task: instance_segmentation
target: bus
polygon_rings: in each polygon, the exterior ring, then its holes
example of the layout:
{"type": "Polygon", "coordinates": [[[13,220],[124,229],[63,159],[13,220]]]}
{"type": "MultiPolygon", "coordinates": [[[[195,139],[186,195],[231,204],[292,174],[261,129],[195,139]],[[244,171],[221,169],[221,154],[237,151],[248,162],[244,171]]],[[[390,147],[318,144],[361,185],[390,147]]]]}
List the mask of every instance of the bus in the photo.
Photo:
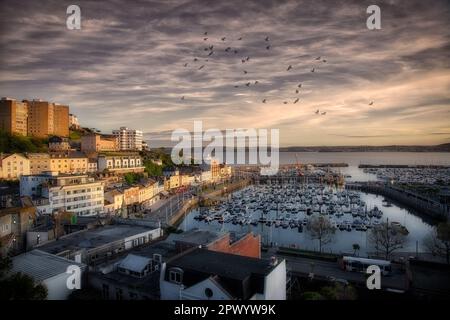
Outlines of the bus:
{"type": "Polygon", "coordinates": [[[360,272],[366,273],[367,268],[372,265],[376,265],[380,268],[382,275],[386,276],[391,273],[391,263],[390,261],[374,259],[363,258],[344,256],[342,259],[342,267],[345,271],[360,272]]]}

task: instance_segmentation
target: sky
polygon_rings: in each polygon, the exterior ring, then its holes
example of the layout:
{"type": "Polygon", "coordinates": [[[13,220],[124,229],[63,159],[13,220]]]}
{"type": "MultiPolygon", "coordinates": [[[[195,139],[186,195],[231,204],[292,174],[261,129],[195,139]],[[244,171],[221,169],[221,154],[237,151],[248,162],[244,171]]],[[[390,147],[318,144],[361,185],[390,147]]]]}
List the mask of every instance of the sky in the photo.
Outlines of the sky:
{"type": "Polygon", "coordinates": [[[22,100],[36,98],[69,105],[71,112],[77,115],[83,127],[96,127],[106,133],[121,126],[143,130],[150,144],[170,135],[173,129],[192,130],[194,121],[203,121],[203,127],[220,129],[255,128],[280,129],[280,146],[377,145],[404,144],[409,145],[450,143],[450,1],[288,1],[250,0],[204,1],[200,0],[120,1],[0,1],[0,95],[22,100]],[[66,9],[72,3],[81,7],[81,30],[68,30],[66,26],[66,9]],[[381,30],[370,30],[366,27],[367,7],[375,3],[381,8],[381,30]]]}

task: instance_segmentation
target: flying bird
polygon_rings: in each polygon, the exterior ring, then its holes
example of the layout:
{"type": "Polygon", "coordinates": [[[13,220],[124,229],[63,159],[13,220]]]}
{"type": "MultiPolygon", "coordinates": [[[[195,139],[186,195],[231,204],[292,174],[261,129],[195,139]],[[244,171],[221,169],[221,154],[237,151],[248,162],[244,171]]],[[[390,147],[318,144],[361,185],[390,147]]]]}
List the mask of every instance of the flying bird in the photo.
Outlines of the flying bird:
{"type": "Polygon", "coordinates": [[[288,104],[288,102],[286,101],[282,102],[285,104],[288,104]]]}
{"type": "Polygon", "coordinates": [[[321,115],[326,115],[326,112],[322,112],[321,115]]]}
{"type": "Polygon", "coordinates": [[[318,108],[315,113],[316,114],[320,114],[318,113],[320,112],[318,108]]]}
{"type": "Polygon", "coordinates": [[[241,37],[239,38],[238,39],[238,40],[242,40],[242,37],[241,37]]]}
{"type": "Polygon", "coordinates": [[[184,100],[185,98],[185,96],[183,96],[182,95],[181,100],[184,100]]]}
{"type": "Polygon", "coordinates": [[[195,62],[199,60],[196,58],[193,59],[194,63],[195,62]]]}
{"type": "Polygon", "coordinates": [[[259,82],[257,80],[253,83],[255,84],[258,84],[259,82]]]}
{"type": "Polygon", "coordinates": [[[231,47],[228,47],[224,50],[227,52],[229,52],[231,49],[231,47]]]}
{"type": "Polygon", "coordinates": [[[297,90],[296,88],[295,93],[298,94],[299,92],[298,88],[297,90]]]}
{"type": "Polygon", "coordinates": [[[209,56],[211,56],[214,52],[215,51],[211,51],[208,55],[209,56]]]}
{"type": "Polygon", "coordinates": [[[245,74],[249,73],[245,70],[243,70],[244,74],[245,74]]]}
{"type": "Polygon", "coordinates": [[[205,65],[203,65],[199,67],[198,70],[199,70],[203,69],[205,65]]]}
{"type": "Polygon", "coordinates": [[[269,50],[270,49],[270,45],[268,45],[267,47],[266,45],[266,50],[269,50]]]}
{"type": "Polygon", "coordinates": [[[209,32],[204,32],[205,37],[208,33],[209,32]]]}
{"type": "Polygon", "coordinates": [[[206,41],[208,38],[206,37],[202,40],[206,41]]]}
{"type": "Polygon", "coordinates": [[[248,55],[246,58],[246,61],[249,61],[250,57],[248,55]]]}
{"type": "Polygon", "coordinates": [[[291,70],[292,68],[292,66],[290,64],[287,69],[287,71],[291,70]]]}
{"type": "Polygon", "coordinates": [[[238,50],[234,50],[234,54],[237,54],[238,52],[238,50]]]}
{"type": "Polygon", "coordinates": [[[324,59],[324,60],[321,61],[325,63],[328,61],[324,59]]]}
{"type": "Polygon", "coordinates": [[[249,81],[247,84],[246,82],[246,86],[249,87],[251,83],[249,81]]]}
{"type": "Polygon", "coordinates": [[[312,68],[311,71],[312,72],[314,73],[315,72],[315,68],[312,68]]]}
{"type": "Polygon", "coordinates": [[[269,38],[270,37],[266,36],[265,41],[269,41],[269,38]]]}
{"type": "Polygon", "coordinates": [[[296,104],[299,100],[299,98],[295,99],[296,100],[292,103],[296,104]]]}
{"type": "Polygon", "coordinates": [[[221,40],[224,41],[225,41],[226,37],[222,37],[221,40]]]}
{"type": "Polygon", "coordinates": [[[302,84],[300,84],[299,83],[298,88],[301,88],[302,86],[302,84]]]}
{"type": "Polygon", "coordinates": [[[264,99],[263,98],[262,103],[266,103],[266,99],[264,99]]]}
{"type": "Polygon", "coordinates": [[[188,65],[188,63],[186,63],[185,62],[184,67],[187,67],[188,65]]]}
{"type": "Polygon", "coordinates": [[[322,58],[320,56],[315,59],[316,60],[320,60],[322,58]]]}
{"type": "Polygon", "coordinates": [[[234,88],[238,88],[239,86],[240,85],[235,85],[234,88]]]}
{"type": "Polygon", "coordinates": [[[374,102],[372,100],[369,104],[370,106],[374,104],[374,102]]]}

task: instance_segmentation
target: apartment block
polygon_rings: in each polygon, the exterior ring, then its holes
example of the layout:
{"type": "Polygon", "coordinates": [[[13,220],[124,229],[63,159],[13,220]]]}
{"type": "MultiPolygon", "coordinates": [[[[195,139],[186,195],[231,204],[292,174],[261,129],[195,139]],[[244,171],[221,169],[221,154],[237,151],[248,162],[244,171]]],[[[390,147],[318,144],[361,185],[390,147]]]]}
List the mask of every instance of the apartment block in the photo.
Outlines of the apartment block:
{"type": "Polygon", "coordinates": [[[69,106],[57,104],[54,104],[54,129],[53,134],[57,136],[68,137],[69,135],[69,106]]]}
{"type": "Polygon", "coordinates": [[[53,172],[49,172],[36,175],[25,175],[21,177],[20,184],[20,196],[30,196],[37,209],[40,214],[51,214],[55,212],[62,211],[72,212],[81,216],[96,215],[103,212],[104,196],[103,184],[85,175],[80,174],[74,175],[60,174],[53,172]]]}
{"type": "Polygon", "coordinates": [[[4,97],[0,101],[0,130],[4,131],[11,134],[16,134],[26,136],[27,134],[28,112],[28,107],[26,103],[20,102],[13,99],[4,97]]]}
{"type": "Polygon", "coordinates": [[[113,135],[118,138],[119,149],[123,151],[131,151],[135,150],[140,151],[142,150],[143,132],[138,130],[130,129],[126,127],[122,127],[117,130],[113,130],[113,135]]]}

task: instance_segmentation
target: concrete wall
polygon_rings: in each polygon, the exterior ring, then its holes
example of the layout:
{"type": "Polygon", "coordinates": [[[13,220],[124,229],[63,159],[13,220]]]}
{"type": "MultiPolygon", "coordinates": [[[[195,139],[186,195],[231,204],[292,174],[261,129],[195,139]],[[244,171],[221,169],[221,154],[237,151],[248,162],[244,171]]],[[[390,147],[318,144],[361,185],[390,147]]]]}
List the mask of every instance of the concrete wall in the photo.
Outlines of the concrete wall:
{"type": "Polygon", "coordinates": [[[275,269],[265,278],[264,293],[264,300],[286,300],[286,261],[284,260],[279,263],[275,269]]]}

